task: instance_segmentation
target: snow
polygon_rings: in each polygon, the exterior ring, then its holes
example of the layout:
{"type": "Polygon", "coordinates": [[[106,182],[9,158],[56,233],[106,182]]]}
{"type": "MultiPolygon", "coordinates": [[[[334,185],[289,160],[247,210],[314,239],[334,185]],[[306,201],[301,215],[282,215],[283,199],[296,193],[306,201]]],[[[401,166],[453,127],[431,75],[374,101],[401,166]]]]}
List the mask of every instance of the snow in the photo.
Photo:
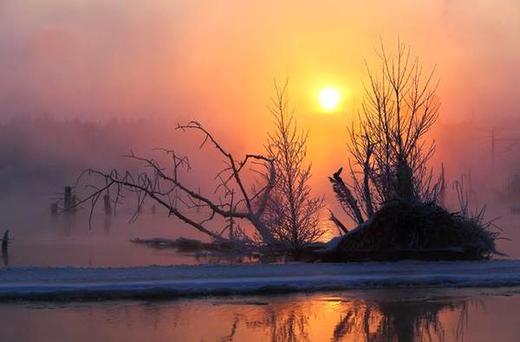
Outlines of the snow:
{"type": "Polygon", "coordinates": [[[399,287],[485,287],[520,286],[520,260],[503,260],[501,261],[467,262],[426,262],[406,261],[390,263],[306,264],[232,265],[168,266],[131,267],[127,268],[76,268],[72,267],[56,268],[7,268],[0,271],[0,300],[26,299],[59,300],[142,298],[169,298],[189,296],[270,293],[298,291],[342,290],[358,288],[399,287]]]}
{"type": "Polygon", "coordinates": [[[333,251],[337,248],[338,244],[342,241],[343,237],[344,236],[336,236],[327,242],[325,245],[324,251],[333,251]]]}

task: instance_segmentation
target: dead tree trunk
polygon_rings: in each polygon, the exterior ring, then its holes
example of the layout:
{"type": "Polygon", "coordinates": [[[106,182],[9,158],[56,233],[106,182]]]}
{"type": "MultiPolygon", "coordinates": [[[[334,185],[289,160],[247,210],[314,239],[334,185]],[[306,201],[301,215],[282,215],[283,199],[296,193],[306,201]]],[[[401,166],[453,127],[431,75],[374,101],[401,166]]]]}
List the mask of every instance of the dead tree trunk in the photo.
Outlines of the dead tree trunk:
{"type": "Polygon", "coordinates": [[[103,196],[104,208],[105,215],[111,215],[112,213],[112,208],[111,204],[110,195],[108,194],[106,194],[103,196]]]}
{"type": "Polygon", "coordinates": [[[2,257],[4,265],[4,266],[8,266],[9,262],[8,254],[9,234],[9,230],[6,230],[3,236],[2,241],[1,247],[2,249],[2,257]]]}
{"type": "Polygon", "coordinates": [[[341,177],[342,167],[331,177],[329,179],[333,185],[333,189],[340,203],[347,214],[358,224],[363,224],[364,220],[362,213],[359,207],[358,202],[350,190],[341,177]]]}
{"type": "Polygon", "coordinates": [[[72,194],[72,187],[70,186],[65,186],[64,191],[64,209],[66,212],[70,212],[72,207],[73,207],[72,194]]]}

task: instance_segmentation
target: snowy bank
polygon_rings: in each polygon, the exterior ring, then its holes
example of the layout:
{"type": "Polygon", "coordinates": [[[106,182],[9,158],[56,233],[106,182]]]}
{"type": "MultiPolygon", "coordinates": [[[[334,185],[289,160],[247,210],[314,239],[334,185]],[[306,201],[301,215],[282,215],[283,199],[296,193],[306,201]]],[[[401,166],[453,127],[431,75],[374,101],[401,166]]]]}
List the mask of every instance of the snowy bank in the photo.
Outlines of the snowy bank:
{"type": "Polygon", "coordinates": [[[520,260],[497,261],[465,262],[424,262],[406,261],[391,263],[310,264],[229,265],[175,266],[165,267],[159,266],[120,268],[10,268],[0,270],[0,300],[95,300],[137,298],[170,298],[190,296],[273,293],[301,291],[341,290],[359,288],[400,287],[493,287],[520,286],[520,260]]]}

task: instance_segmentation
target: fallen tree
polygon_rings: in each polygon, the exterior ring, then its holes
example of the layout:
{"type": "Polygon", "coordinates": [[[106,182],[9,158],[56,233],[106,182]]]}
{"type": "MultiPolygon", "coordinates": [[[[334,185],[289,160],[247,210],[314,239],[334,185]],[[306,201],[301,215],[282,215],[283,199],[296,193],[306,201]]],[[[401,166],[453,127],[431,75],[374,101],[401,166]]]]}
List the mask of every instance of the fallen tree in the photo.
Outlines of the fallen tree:
{"type": "Polygon", "coordinates": [[[215,240],[211,242],[204,242],[199,240],[180,237],[176,239],[158,238],[145,239],[137,238],[129,240],[133,243],[139,244],[158,249],[176,249],[180,251],[187,252],[207,251],[222,252],[228,252],[233,251],[236,246],[233,242],[222,240],[215,240]]]}
{"type": "Polygon", "coordinates": [[[274,160],[259,154],[248,154],[239,160],[230,152],[207,130],[198,122],[192,121],[187,124],[178,126],[177,130],[199,132],[203,138],[200,149],[209,144],[224,158],[224,166],[214,177],[218,183],[211,197],[189,186],[182,178],[182,173],[191,169],[189,158],[179,155],[173,150],[161,150],[170,159],[169,168],[154,159],[142,157],[132,154],[124,156],[140,163],[143,168],[139,171],[134,172],[127,170],[121,172],[115,169],[107,172],[100,170],[89,169],[83,172],[77,181],[81,183],[87,176],[89,193],[75,205],[90,203],[91,216],[100,198],[109,194],[115,211],[126,192],[134,195],[137,201],[134,217],[138,216],[144,203],[149,200],[167,209],[168,213],[202,233],[217,241],[231,241],[236,244],[251,244],[258,241],[266,245],[275,246],[276,240],[264,221],[264,215],[271,191],[275,185],[276,173],[274,160]],[[262,185],[248,187],[243,172],[250,169],[261,174],[262,185]],[[253,229],[252,235],[244,230],[238,221],[246,221],[253,229]]]}
{"type": "Polygon", "coordinates": [[[133,194],[137,200],[134,217],[138,216],[144,203],[149,200],[167,209],[168,213],[212,239],[212,246],[207,246],[201,241],[185,239],[170,241],[161,239],[147,242],[140,240],[133,241],[153,246],[176,247],[186,244],[204,248],[234,245],[234,252],[239,248],[249,252],[253,246],[279,254],[291,254],[297,258],[301,252],[317,241],[323,233],[320,223],[320,214],[323,208],[323,198],[313,195],[310,187],[311,167],[306,161],[307,133],[297,127],[295,119],[289,111],[287,83],[282,87],[275,86],[276,91],[271,108],[275,125],[265,146],[266,154],[247,154],[241,158],[235,157],[218,139],[197,121],[176,127],[181,132],[192,131],[202,134],[201,150],[209,145],[224,159],[224,165],[213,177],[217,182],[212,194],[203,193],[182,177],[191,168],[189,159],[178,154],[173,150],[161,150],[169,157],[170,163],[160,162],[156,159],[138,156],[133,153],[125,157],[142,164],[138,171],[106,171],[89,169],[80,176],[80,181],[87,177],[88,194],[76,206],[90,201],[91,217],[98,200],[102,198],[107,212],[115,211],[126,193],[133,194]]]}

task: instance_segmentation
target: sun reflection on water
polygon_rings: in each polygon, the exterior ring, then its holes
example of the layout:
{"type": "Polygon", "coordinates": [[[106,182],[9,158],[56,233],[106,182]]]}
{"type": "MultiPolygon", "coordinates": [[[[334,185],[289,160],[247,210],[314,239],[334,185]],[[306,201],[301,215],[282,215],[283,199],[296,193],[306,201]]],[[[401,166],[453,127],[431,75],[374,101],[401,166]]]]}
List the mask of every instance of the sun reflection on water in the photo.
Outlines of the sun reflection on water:
{"type": "Polygon", "coordinates": [[[322,294],[303,294],[249,297],[236,297],[150,302],[120,302],[48,304],[0,304],[0,327],[6,340],[13,340],[21,338],[27,340],[130,341],[316,341],[446,341],[473,340],[477,336],[482,340],[508,341],[520,331],[514,319],[520,310],[520,296],[460,295],[454,290],[381,289],[346,293],[322,294]],[[40,329],[22,329],[30,325],[40,329]]]}

